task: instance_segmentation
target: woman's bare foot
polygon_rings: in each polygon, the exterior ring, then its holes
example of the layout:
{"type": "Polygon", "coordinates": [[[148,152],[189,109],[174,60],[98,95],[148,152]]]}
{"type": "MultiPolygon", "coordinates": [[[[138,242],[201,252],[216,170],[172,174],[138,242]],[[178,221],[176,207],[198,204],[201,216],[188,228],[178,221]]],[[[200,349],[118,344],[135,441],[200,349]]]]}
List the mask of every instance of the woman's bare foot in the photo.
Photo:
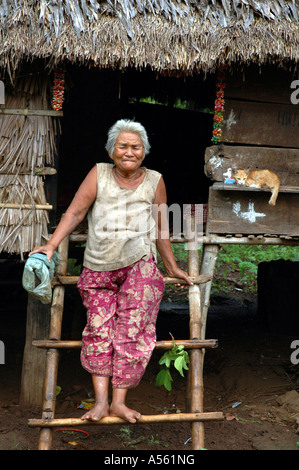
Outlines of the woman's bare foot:
{"type": "Polygon", "coordinates": [[[110,405],[110,416],[116,416],[126,420],[132,423],[136,423],[141,417],[141,415],[138,411],[128,408],[125,403],[127,393],[127,389],[115,388],[114,387],[113,392],[112,401],[110,405]]]}
{"type": "Polygon", "coordinates": [[[109,416],[109,406],[107,402],[103,403],[99,402],[100,403],[95,403],[94,407],[83,415],[81,418],[83,420],[87,419],[88,420],[97,421],[106,416],[109,416]]]}
{"type": "Polygon", "coordinates": [[[85,419],[90,420],[97,421],[106,416],[109,416],[108,392],[109,382],[109,377],[104,377],[100,376],[92,375],[92,379],[94,387],[95,393],[95,404],[93,408],[85,413],[81,418],[82,420],[85,419]]]}
{"type": "Polygon", "coordinates": [[[110,406],[110,416],[115,416],[119,417],[128,421],[128,422],[135,423],[141,418],[141,414],[137,411],[129,408],[123,403],[112,402],[110,406]]]}

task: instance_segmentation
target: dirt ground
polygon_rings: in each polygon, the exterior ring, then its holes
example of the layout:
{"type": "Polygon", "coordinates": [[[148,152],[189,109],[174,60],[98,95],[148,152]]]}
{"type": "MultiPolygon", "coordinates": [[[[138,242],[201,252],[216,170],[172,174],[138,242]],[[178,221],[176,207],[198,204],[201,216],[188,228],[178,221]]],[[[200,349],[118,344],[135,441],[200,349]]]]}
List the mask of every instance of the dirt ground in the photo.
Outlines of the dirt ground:
{"type": "MultiPolygon", "coordinates": [[[[204,411],[222,411],[225,417],[223,421],[205,423],[205,449],[212,450],[297,450],[299,440],[299,365],[292,365],[290,358],[292,341],[299,339],[299,331],[292,336],[268,331],[257,316],[257,301],[254,296],[232,297],[212,297],[209,312],[206,338],[219,340],[219,348],[206,350],[204,380],[204,411]]],[[[20,409],[19,399],[26,316],[26,296],[18,283],[6,290],[2,297],[0,338],[5,344],[5,364],[0,366],[0,450],[33,450],[37,448],[39,429],[28,427],[28,418],[40,418],[40,412],[20,409]]],[[[53,450],[110,450],[191,451],[191,428],[189,423],[94,426],[78,428],[87,432],[53,430],[53,450]]],[[[185,412],[186,380],[173,371],[173,389],[169,392],[155,385],[155,379],[159,370],[158,361],[163,352],[155,351],[145,375],[139,387],[128,392],[128,405],[137,409],[143,414],[151,414],[185,412]]],[[[90,376],[81,368],[78,351],[63,351],[60,356],[58,383],[61,391],[57,398],[56,417],[79,417],[85,412],[77,406],[94,396],[90,376]]],[[[185,297],[173,295],[173,291],[165,293],[157,327],[158,339],[170,339],[169,332],[177,339],[188,338],[188,318],[185,297]]]]}

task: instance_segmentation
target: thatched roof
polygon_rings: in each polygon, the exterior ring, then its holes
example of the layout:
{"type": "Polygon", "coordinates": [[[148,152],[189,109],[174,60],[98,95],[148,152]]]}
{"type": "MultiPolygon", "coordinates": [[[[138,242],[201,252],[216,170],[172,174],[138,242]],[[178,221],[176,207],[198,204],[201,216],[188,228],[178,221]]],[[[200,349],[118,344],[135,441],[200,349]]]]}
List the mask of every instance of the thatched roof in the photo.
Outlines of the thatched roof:
{"type": "Polygon", "coordinates": [[[48,58],[53,65],[65,59],[77,63],[91,64],[101,67],[123,68],[130,66],[141,68],[148,66],[157,71],[178,71],[190,74],[199,71],[213,71],[220,63],[245,63],[254,62],[259,64],[277,62],[281,64],[290,61],[297,62],[299,57],[299,6],[296,0],[143,0],[1,0],[0,5],[0,66],[14,70],[22,59],[48,58]]]}

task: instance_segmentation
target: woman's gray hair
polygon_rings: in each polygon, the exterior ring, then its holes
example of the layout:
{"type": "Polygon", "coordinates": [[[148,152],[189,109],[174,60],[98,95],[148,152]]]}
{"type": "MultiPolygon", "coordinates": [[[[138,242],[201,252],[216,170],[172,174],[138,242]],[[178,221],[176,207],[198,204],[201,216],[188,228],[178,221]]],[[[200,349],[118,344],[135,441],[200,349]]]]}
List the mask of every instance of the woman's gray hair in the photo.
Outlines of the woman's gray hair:
{"type": "Polygon", "coordinates": [[[109,129],[107,142],[105,148],[110,156],[113,154],[115,145],[118,135],[122,132],[128,132],[138,134],[142,140],[144,156],[148,154],[150,150],[150,146],[146,130],[145,129],[142,124],[130,120],[123,119],[119,120],[109,129]]]}

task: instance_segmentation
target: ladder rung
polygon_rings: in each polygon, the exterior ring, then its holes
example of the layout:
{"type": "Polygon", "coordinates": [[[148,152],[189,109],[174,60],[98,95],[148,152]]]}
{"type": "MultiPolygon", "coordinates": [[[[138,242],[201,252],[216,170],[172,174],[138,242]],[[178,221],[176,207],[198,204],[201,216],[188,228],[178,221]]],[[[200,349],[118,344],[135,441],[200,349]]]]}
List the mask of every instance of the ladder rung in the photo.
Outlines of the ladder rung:
{"type": "MultiPolygon", "coordinates": [[[[79,276],[67,276],[57,275],[53,278],[52,282],[52,286],[59,285],[76,285],[79,279],[79,276]]],[[[191,281],[195,284],[203,284],[208,282],[212,279],[211,275],[207,274],[203,274],[201,275],[192,277],[191,275],[190,277],[191,281]]],[[[184,284],[188,285],[186,281],[178,278],[165,277],[163,278],[166,285],[167,284],[184,284]]]]}
{"type": "MultiPolygon", "coordinates": [[[[224,420],[223,412],[205,412],[199,413],[180,413],[160,415],[142,415],[137,424],[149,423],[172,422],[192,422],[201,421],[224,420]]],[[[58,418],[50,420],[36,419],[29,419],[27,424],[31,427],[43,427],[50,428],[48,427],[71,426],[94,425],[101,425],[124,424],[122,423],[130,424],[129,422],[121,418],[107,416],[98,421],[84,420],[80,418],[58,418]]]]}
{"type": "MultiPolygon", "coordinates": [[[[40,348],[57,349],[76,349],[81,348],[82,342],[73,340],[35,340],[31,343],[36,347],[40,348]]],[[[202,340],[198,340],[194,339],[192,340],[176,340],[175,343],[178,346],[183,345],[187,349],[212,348],[218,348],[218,340],[214,339],[202,340]]],[[[171,341],[157,341],[154,349],[172,349],[174,343],[171,339],[171,341]]]]}

